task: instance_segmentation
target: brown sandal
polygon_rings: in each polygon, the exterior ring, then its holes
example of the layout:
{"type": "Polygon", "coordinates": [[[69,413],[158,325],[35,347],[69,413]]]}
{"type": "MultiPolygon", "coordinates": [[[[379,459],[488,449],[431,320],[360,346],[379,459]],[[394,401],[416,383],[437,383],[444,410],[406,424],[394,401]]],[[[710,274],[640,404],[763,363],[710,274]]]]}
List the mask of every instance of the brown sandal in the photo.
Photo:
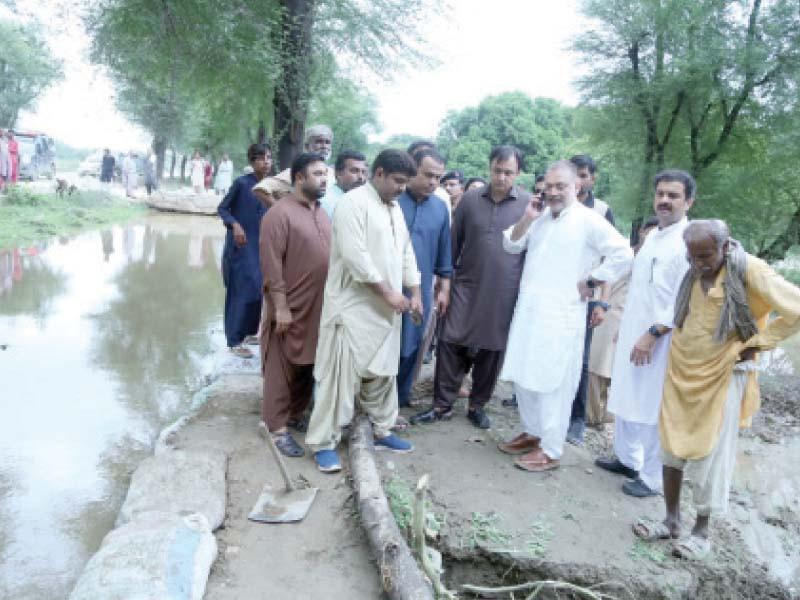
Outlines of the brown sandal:
{"type": "Polygon", "coordinates": [[[558,467],[560,463],[558,459],[552,459],[545,454],[540,448],[522,456],[513,463],[518,468],[531,472],[541,472],[554,469],[558,467]]]}

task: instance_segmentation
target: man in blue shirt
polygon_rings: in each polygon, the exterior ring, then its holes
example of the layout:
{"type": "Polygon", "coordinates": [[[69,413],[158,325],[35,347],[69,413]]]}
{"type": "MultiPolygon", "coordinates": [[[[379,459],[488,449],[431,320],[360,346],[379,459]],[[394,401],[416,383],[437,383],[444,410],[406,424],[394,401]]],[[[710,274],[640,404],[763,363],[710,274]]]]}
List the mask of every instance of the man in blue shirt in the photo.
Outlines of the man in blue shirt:
{"type": "Polygon", "coordinates": [[[253,187],[267,175],[272,165],[271,149],[265,144],[252,144],[248,149],[248,160],[253,171],[236,179],[218,207],[218,212],[227,230],[222,259],[222,274],[226,292],[224,310],[224,328],[228,346],[233,353],[242,358],[250,358],[254,355],[243,343],[246,337],[256,334],[259,327],[262,304],[262,280],[259,262],[259,242],[260,222],[267,209],[252,191],[253,187]]]}
{"type": "Polygon", "coordinates": [[[326,194],[319,202],[332,221],[336,203],[344,194],[354,188],[364,184],[367,180],[368,171],[365,157],[362,153],[351,150],[345,150],[337,156],[335,167],[335,177],[336,183],[330,186],[326,194]]]}
{"type": "MultiPolygon", "coordinates": [[[[405,191],[398,198],[411,239],[421,278],[421,291],[423,306],[423,318],[421,324],[414,324],[409,313],[403,314],[401,351],[397,380],[399,406],[408,406],[413,380],[413,371],[425,327],[431,317],[431,311],[434,306],[440,318],[448,307],[452,274],[450,222],[448,207],[434,194],[444,171],[444,160],[436,150],[429,148],[416,151],[413,157],[417,166],[417,174],[409,180],[405,191]],[[434,275],[438,279],[434,295],[434,275]]],[[[410,297],[410,291],[404,290],[405,296],[410,297]]]]}

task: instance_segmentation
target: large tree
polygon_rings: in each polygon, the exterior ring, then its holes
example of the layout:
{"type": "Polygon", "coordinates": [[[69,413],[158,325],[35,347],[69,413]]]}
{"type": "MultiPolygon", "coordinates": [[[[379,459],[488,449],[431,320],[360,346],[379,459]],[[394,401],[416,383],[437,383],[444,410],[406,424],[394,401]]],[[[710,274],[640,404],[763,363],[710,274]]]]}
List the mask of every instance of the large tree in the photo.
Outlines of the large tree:
{"type": "Polygon", "coordinates": [[[637,183],[626,190],[635,207],[635,215],[642,216],[649,210],[651,176],[668,164],[683,167],[700,177],[731,148],[738,129],[747,118],[754,122],[774,114],[787,91],[797,89],[800,60],[800,15],[796,0],[661,0],[583,0],[583,10],[596,24],[578,39],[575,46],[587,65],[588,74],[580,80],[586,106],[602,109],[594,112],[596,119],[591,125],[596,143],[608,143],[628,155],[623,159],[637,183]]]}
{"type": "Polygon", "coordinates": [[[459,168],[469,175],[486,174],[488,170],[488,155],[493,147],[502,144],[514,144],[523,154],[526,170],[531,173],[542,173],[550,161],[564,157],[571,134],[571,111],[554,100],[545,98],[532,99],[522,92],[509,92],[485,98],[478,106],[450,112],[440,126],[437,143],[448,159],[448,167],[459,168]]]}
{"type": "Polygon", "coordinates": [[[62,77],[61,64],[53,56],[49,48],[32,27],[18,24],[0,19],[0,86],[0,127],[13,127],[21,110],[31,108],[38,97],[50,86],[62,77]]]}

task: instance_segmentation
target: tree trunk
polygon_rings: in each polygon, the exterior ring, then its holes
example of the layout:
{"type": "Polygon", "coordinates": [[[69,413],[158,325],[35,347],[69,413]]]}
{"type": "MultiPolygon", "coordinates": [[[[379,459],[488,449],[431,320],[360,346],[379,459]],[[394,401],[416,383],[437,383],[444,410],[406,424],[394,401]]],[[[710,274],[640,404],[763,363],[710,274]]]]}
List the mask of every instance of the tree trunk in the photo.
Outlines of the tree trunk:
{"type": "Polygon", "coordinates": [[[283,36],[280,53],[282,78],[279,78],[273,102],[274,114],[274,135],[277,141],[277,156],[280,169],[287,168],[295,156],[302,151],[303,135],[309,97],[310,62],[309,58],[311,51],[310,44],[315,0],[280,0],[284,10],[282,32],[283,36]]]}
{"type": "Polygon", "coordinates": [[[182,184],[185,180],[185,172],[187,160],[187,154],[184,153],[182,157],[180,168],[180,180],[182,184]]]}
{"type": "Polygon", "coordinates": [[[174,174],[176,163],[176,152],[174,147],[172,147],[171,150],[170,176],[170,179],[174,179],[174,174]]]}
{"type": "Polygon", "coordinates": [[[389,507],[382,485],[374,454],[372,427],[368,419],[362,415],[357,417],[351,427],[349,454],[354,488],[363,526],[378,564],[379,571],[384,589],[391,600],[433,600],[433,593],[412,555],[405,540],[398,527],[389,507]]]}
{"type": "Polygon", "coordinates": [[[162,137],[156,137],[153,141],[153,147],[156,157],[156,181],[160,184],[163,178],[163,174],[165,165],[166,139],[162,137]]]}
{"type": "Polygon", "coordinates": [[[770,262],[784,258],[789,250],[795,245],[800,244],[800,204],[792,215],[784,231],[779,235],[767,246],[758,253],[758,257],[770,262]]]}

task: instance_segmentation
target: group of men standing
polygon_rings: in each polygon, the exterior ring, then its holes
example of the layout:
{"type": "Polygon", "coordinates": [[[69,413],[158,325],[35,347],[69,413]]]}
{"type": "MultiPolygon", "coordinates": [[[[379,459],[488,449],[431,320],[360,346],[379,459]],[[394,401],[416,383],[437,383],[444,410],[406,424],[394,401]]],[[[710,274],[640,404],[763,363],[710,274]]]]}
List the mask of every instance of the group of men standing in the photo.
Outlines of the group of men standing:
{"type": "Polygon", "coordinates": [[[235,349],[260,326],[264,383],[263,418],[280,451],[291,457],[305,454],[288,430],[308,431],[305,440],[322,472],[341,469],[335,449],[359,402],[372,423],[377,447],[400,452],[412,451],[411,443],[392,432],[398,426],[398,406],[407,405],[429,331],[438,331],[433,405],[412,417],[413,424],[450,420],[465,373],[473,373],[466,417],[479,429],[492,425],[484,409],[500,376],[513,383],[523,432],[498,447],[521,469],[537,473],[558,467],[568,435],[581,435],[586,403],[589,351],[586,334],[602,321],[610,305],[603,300],[616,283],[629,281],[612,370],[607,410],[615,414],[615,456],[597,460],[599,467],[627,476],[623,491],[641,497],[665,491],[666,521],[639,520],[633,530],[645,540],[679,537],[679,497],[683,470],[690,471],[699,517],[692,534],[676,542],[675,553],[693,559],[708,553],[708,514],[725,509],[739,420],[752,414],[756,401],[751,356],[800,329],[800,292],[758,259],[744,253],[720,221],[686,221],[697,191],[693,178],[683,171],[665,170],[654,179],[656,224],[636,255],[614,225],[610,208],[591,194],[595,166],[581,157],[551,164],[533,196],[514,183],[523,166],[520,152],[512,146],[499,146],[489,154],[489,184],[463,193],[452,213],[435,193],[444,177],[445,161],[431,144],[379,153],[368,176],[363,154],[342,152],[333,171],[326,165],[333,139],[329,128],[316,127],[286,175],[265,179],[271,160],[268,147],[253,146],[249,154],[255,173],[236,179],[219,210],[229,231],[223,261],[227,289],[225,322],[229,345],[235,349]],[[774,309],[781,316],[767,326],[764,318],[774,309]],[[303,416],[314,398],[309,422],[303,416]]]}

